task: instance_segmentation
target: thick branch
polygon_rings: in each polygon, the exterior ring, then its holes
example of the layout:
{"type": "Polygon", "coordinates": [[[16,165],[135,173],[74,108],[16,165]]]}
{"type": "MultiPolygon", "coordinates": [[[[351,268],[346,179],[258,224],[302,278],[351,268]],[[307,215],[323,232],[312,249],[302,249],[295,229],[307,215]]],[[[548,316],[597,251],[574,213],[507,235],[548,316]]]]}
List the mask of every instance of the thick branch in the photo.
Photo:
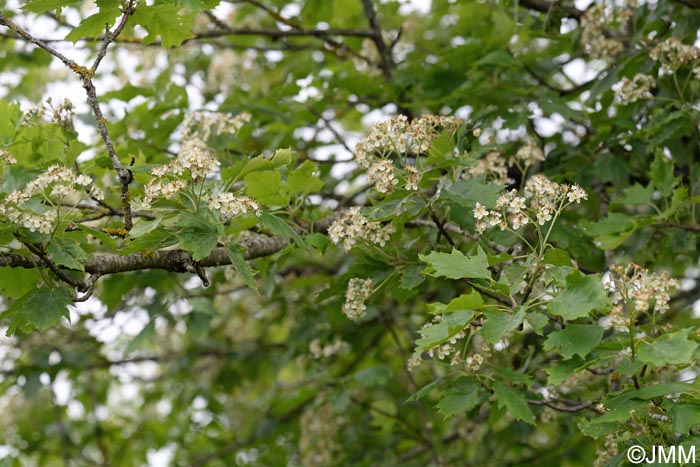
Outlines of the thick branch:
{"type": "Polygon", "coordinates": [[[569,17],[579,20],[583,16],[584,12],[577,9],[574,5],[563,4],[546,0],[520,0],[519,5],[526,8],[537,11],[547,13],[549,12],[552,7],[557,8],[563,11],[569,17]]]}
{"type": "MultiPolygon", "coordinates": [[[[121,256],[116,254],[95,255],[85,261],[84,265],[86,273],[98,276],[150,269],[161,269],[174,272],[196,272],[195,265],[189,252],[181,249],[175,249],[131,254],[121,256]]],[[[256,237],[241,241],[241,245],[246,249],[245,258],[250,259],[267,256],[279,251],[288,245],[288,240],[281,237],[256,237]]],[[[27,256],[16,254],[1,254],[0,259],[0,266],[33,268],[40,264],[45,264],[44,260],[37,255],[27,256]]],[[[210,255],[197,263],[201,267],[221,266],[231,264],[226,248],[221,247],[213,250],[210,255]]]]}

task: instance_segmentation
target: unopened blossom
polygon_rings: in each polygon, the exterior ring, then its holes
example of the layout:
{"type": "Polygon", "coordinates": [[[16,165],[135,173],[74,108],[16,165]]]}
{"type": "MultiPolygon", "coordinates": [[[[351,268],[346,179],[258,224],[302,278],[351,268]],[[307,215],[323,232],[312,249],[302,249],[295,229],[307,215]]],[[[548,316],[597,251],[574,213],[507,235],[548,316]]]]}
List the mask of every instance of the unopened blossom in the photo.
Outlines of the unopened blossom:
{"type": "Polygon", "coordinates": [[[391,235],[394,231],[394,227],[390,224],[384,225],[378,222],[369,220],[360,214],[360,207],[355,206],[346,211],[343,216],[335,221],[328,229],[328,234],[334,244],[338,244],[342,242],[344,250],[348,251],[359,241],[366,241],[383,247],[389,240],[391,235]]]}
{"type": "Polygon", "coordinates": [[[346,300],[342,307],[343,313],[351,320],[356,321],[362,318],[366,313],[366,307],[365,302],[372,294],[372,279],[351,278],[348,284],[345,296],[346,300]]]}
{"type": "Polygon", "coordinates": [[[631,80],[626,77],[614,85],[613,89],[615,93],[615,102],[621,105],[625,105],[644,99],[651,97],[650,91],[656,84],[654,77],[649,75],[638,73],[631,80]]]}
{"type": "Polygon", "coordinates": [[[223,220],[226,220],[234,216],[241,214],[245,214],[252,211],[257,216],[261,216],[261,207],[259,203],[253,199],[247,196],[236,196],[229,192],[225,192],[217,195],[210,200],[209,207],[212,209],[220,211],[223,220]]]}
{"type": "Polygon", "coordinates": [[[373,163],[369,168],[368,173],[368,179],[370,184],[374,185],[378,193],[391,193],[394,189],[394,188],[398,183],[394,173],[394,166],[390,160],[383,159],[373,163]]]}

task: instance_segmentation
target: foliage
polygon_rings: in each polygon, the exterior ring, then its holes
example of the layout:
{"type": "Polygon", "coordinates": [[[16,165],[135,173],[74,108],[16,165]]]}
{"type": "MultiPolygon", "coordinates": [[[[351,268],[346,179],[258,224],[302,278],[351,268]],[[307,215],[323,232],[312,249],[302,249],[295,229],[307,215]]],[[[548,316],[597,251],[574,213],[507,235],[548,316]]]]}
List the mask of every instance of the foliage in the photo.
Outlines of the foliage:
{"type": "Polygon", "coordinates": [[[696,322],[700,185],[700,49],[695,47],[700,11],[697,1],[594,2],[585,11],[563,1],[432,1],[428,12],[415,11],[398,1],[342,0],[156,0],[34,0],[0,3],[2,89],[0,129],[0,323],[7,335],[2,344],[0,457],[3,465],[159,465],[156,457],[172,465],[625,465],[628,446],[694,446],[700,443],[699,331],[696,322]],[[61,102],[61,88],[85,92],[61,102]]]}

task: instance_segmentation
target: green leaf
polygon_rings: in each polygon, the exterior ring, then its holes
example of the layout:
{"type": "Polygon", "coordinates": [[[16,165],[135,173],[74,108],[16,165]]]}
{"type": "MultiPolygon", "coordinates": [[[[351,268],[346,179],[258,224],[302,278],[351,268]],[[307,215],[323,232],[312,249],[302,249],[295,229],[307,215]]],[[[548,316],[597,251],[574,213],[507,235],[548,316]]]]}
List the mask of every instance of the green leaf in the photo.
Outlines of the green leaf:
{"type": "Polygon", "coordinates": [[[42,280],[41,273],[36,269],[32,269],[5,267],[0,267],[0,293],[3,297],[16,298],[20,297],[29,291],[35,288],[37,283],[42,280]]]}
{"type": "Polygon", "coordinates": [[[624,195],[620,198],[615,200],[615,204],[626,205],[645,205],[650,203],[654,190],[651,184],[645,187],[644,187],[638,183],[634,183],[636,184],[624,190],[624,195]]]}
{"type": "Polygon", "coordinates": [[[72,291],[67,288],[52,288],[43,287],[31,290],[10,305],[8,309],[0,316],[11,319],[7,331],[8,336],[28,333],[35,329],[43,332],[48,329],[59,325],[63,316],[70,321],[68,306],[72,304],[72,291]]]}
{"type": "Polygon", "coordinates": [[[538,335],[542,335],[544,328],[549,322],[549,318],[545,314],[537,312],[529,312],[526,317],[527,322],[529,323],[538,335]]]}
{"type": "Polygon", "coordinates": [[[367,387],[376,386],[384,386],[389,382],[391,374],[387,367],[378,365],[361,369],[354,374],[353,377],[356,381],[367,387]]]}
{"type": "Polygon", "coordinates": [[[464,207],[470,209],[474,208],[477,202],[486,207],[491,208],[495,207],[496,202],[503,190],[502,186],[491,183],[486,183],[482,177],[477,177],[458,181],[441,193],[440,197],[444,199],[449,199],[464,207]]]}
{"type": "Polygon", "coordinates": [[[440,379],[437,379],[425,385],[418,390],[407,398],[405,402],[413,402],[419,400],[423,398],[430,393],[433,389],[437,388],[441,381],[440,379]]]}
{"type": "Polygon", "coordinates": [[[545,368],[545,370],[548,375],[547,384],[557,385],[560,384],[566,380],[570,376],[582,369],[585,366],[583,361],[579,357],[575,357],[569,360],[557,362],[555,366],[545,368]]]}
{"type": "Polygon", "coordinates": [[[275,169],[281,167],[290,165],[292,160],[292,152],[290,148],[277,150],[272,156],[266,157],[263,155],[258,156],[250,160],[240,168],[222,169],[222,177],[227,178],[238,179],[252,172],[275,169]]]}
{"type": "Polygon", "coordinates": [[[603,332],[603,328],[597,325],[579,324],[569,324],[566,328],[560,331],[552,332],[544,343],[543,349],[547,351],[557,349],[564,359],[571,359],[575,354],[584,357],[602,341],[603,332]]]}
{"type": "Polygon", "coordinates": [[[562,267],[571,266],[571,261],[568,253],[562,250],[554,248],[549,248],[546,252],[543,259],[544,263],[562,267]]]}
{"type": "Polygon", "coordinates": [[[318,167],[312,162],[307,160],[299,167],[289,173],[287,180],[287,185],[290,195],[303,194],[307,194],[320,191],[324,184],[318,174],[318,167]]]}
{"type": "Polygon", "coordinates": [[[602,309],[606,307],[608,303],[607,297],[599,275],[583,275],[577,271],[573,271],[567,278],[567,287],[553,299],[548,304],[548,308],[551,313],[569,320],[573,320],[578,318],[587,316],[592,311],[596,309],[602,309]]]}
{"type": "Polygon", "coordinates": [[[178,224],[182,229],[176,234],[180,247],[192,253],[192,258],[196,261],[206,258],[217,245],[218,235],[217,226],[201,216],[188,212],[184,212],[180,215],[178,224]]]}
{"type": "Polygon", "coordinates": [[[431,325],[421,329],[418,331],[423,337],[416,340],[416,352],[421,353],[447,341],[453,336],[465,328],[474,316],[474,311],[468,310],[463,311],[458,311],[445,315],[442,322],[431,325]]]}
{"type": "Polygon", "coordinates": [[[673,162],[665,157],[661,149],[657,149],[655,152],[655,158],[650,167],[649,176],[654,187],[664,196],[670,196],[677,185],[678,181],[674,176],[674,169],[673,162]]]}
{"type": "Polygon", "coordinates": [[[479,387],[476,383],[463,390],[451,389],[447,391],[435,407],[445,420],[459,414],[463,414],[475,407],[478,401],[479,393],[479,387]]]}
{"type": "Polygon", "coordinates": [[[254,276],[255,272],[254,271],[244,257],[245,249],[236,243],[228,243],[226,247],[229,257],[231,260],[232,265],[236,271],[241,277],[246,285],[254,291],[258,292],[258,287],[254,276]]]}
{"type": "Polygon", "coordinates": [[[281,173],[277,171],[258,171],[246,175],[244,179],[246,194],[254,198],[262,204],[270,206],[286,206],[289,202],[289,196],[285,188],[283,188],[281,181],[281,173]]]}
{"type": "Polygon", "coordinates": [[[484,311],[483,313],[487,320],[483,325],[481,330],[481,334],[487,343],[494,344],[501,340],[505,334],[518,328],[525,317],[525,309],[522,307],[518,307],[518,310],[514,313],[503,311],[484,311]]]}
{"type": "Polygon", "coordinates": [[[77,241],[71,241],[56,237],[51,240],[51,242],[46,249],[46,253],[49,254],[53,262],[59,266],[64,266],[70,269],[84,271],[83,261],[84,261],[90,257],[81,247],[77,241]]]}
{"type": "Polygon", "coordinates": [[[82,38],[93,37],[98,37],[105,33],[107,27],[111,27],[117,17],[121,14],[120,3],[118,0],[98,0],[99,12],[92,15],[85,19],[64,38],[75,43],[82,38]]]}
{"type": "Polygon", "coordinates": [[[148,35],[143,39],[144,44],[150,44],[155,43],[159,35],[161,38],[161,43],[163,47],[167,48],[180,45],[186,40],[194,37],[192,30],[195,17],[195,13],[180,14],[181,8],[175,5],[157,5],[151,6],[144,4],[140,4],[132,16],[131,21],[142,26],[148,31],[148,35]]]}
{"type": "Polygon", "coordinates": [[[458,311],[473,310],[477,310],[484,306],[483,300],[480,294],[475,290],[468,294],[464,294],[452,300],[446,305],[442,303],[433,303],[427,305],[431,314],[437,314],[450,313],[458,311]]]}
{"type": "Polygon", "coordinates": [[[673,333],[668,333],[650,341],[645,340],[640,343],[637,348],[637,357],[640,361],[658,366],[669,365],[680,365],[694,363],[693,354],[698,347],[698,343],[688,339],[691,329],[685,328],[673,333]]]}
{"type": "Polygon", "coordinates": [[[271,233],[282,236],[287,239],[292,239],[299,247],[306,248],[306,244],[300,235],[283,220],[277,216],[267,213],[262,213],[259,219],[261,224],[265,227],[269,229],[271,233]]]}
{"type": "Polygon", "coordinates": [[[696,404],[674,404],[669,410],[669,415],[673,421],[672,428],[675,433],[688,434],[692,426],[700,425],[700,405],[696,404]]]}
{"type": "Polygon", "coordinates": [[[506,408],[513,416],[517,420],[521,420],[529,424],[534,425],[535,423],[535,417],[524,397],[498,381],[494,381],[492,386],[498,405],[502,408],[506,408]]]}
{"type": "Polygon", "coordinates": [[[101,244],[101,245],[110,250],[117,250],[117,241],[108,234],[100,230],[97,230],[82,224],[76,224],[76,227],[80,230],[96,238],[101,244]]]}
{"type": "Polygon", "coordinates": [[[486,255],[479,245],[477,248],[477,255],[469,257],[465,256],[462,252],[454,248],[451,253],[443,253],[434,251],[427,255],[419,255],[420,260],[428,263],[428,267],[423,272],[432,276],[443,276],[451,279],[474,278],[491,279],[491,274],[488,268],[488,260],[486,255]]]}
{"type": "Polygon", "coordinates": [[[694,385],[686,383],[659,383],[628,391],[618,395],[614,395],[608,398],[605,402],[606,407],[612,408],[616,408],[629,400],[634,399],[650,400],[668,395],[677,393],[681,394],[698,392],[694,385]]]}
{"type": "Polygon", "coordinates": [[[415,288],[422,283],[425,279],[425,277],[422,273],[423,267],[419,265],[411,265],[404,268],[401,272],[401,276],[399,284],[400,287],[407,290],[411,290],[415,288]]]}
{"type": "Polygon", "coordinates": [[[82,0],[28,0],[22,8],[24,10],[36,13],[42,13],[53,10],[62,9],[63,7],[76,5],[82,3],[82,0]]]}
{"type": "Polygon", "coordinates": [[[330,244],[330,240],[327,236],[317,232],[313,232],[304,236],[304,241],[307,245],[316,249],[322,254],[324,254],[330,244]]]}

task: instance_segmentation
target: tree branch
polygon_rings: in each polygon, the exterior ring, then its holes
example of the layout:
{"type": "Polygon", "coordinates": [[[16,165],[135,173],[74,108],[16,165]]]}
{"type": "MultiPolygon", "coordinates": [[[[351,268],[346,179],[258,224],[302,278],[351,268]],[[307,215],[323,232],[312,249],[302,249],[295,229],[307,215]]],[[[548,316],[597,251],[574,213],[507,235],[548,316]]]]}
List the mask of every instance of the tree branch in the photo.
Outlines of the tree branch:
{"type": "Polygon", "coordinates": [[[519,5],[525,8],[541,12],[548,13],[552,7],[562,10],[568,17],[580,20],[584,13],[584,12],[572,5],[564,4],[557,2],[551,2],[547,0],[520,0],[519,5]]]}
{"type": "Polygon", "coordinates": [[[371,38],[375,44],[379,53],[381,61],[381,67],[384,78],[389,82],[392,78],[392,73],[395,65],[393,59],[390,47],[384,42],[374,6],[372,0],[362,0],[363,8],[372,32],[371,38]]]}

